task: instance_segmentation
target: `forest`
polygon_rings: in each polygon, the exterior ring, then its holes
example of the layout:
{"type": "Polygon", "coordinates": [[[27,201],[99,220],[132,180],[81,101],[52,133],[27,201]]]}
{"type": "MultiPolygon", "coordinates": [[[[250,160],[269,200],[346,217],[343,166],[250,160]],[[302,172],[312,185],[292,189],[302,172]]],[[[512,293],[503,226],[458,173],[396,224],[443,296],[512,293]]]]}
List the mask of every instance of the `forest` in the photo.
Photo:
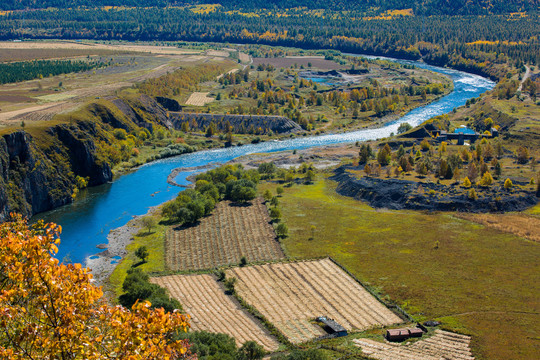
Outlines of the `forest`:
{"type": "MultiPolygon", "coordinates": [[[[537,10],[540,3],[538,0],[512,0],[508,1],[496,0],[477,0],[473,1],[463,0],[448,1],[444,0],[411,1],[401,0],[365,0],[361,1],[349,0],[332,0],[328,1],[320,0],[264,0],[245,1],[217,0],[211,2],[228,8],[249,9],[261,9],[265,8],[276,9],[303,7],[318,9],[348,10],[367,11],[412,8],[417,14],[466,14],[483,15],[487,14],[537,10]]],[[[0,9],[5,10],[48,8],[87,7],[89,8],[107,6],[148,7],[187,6],[197,4],[204,4],[209,2],[202,0],[192,0],[188,1],[178,0],[78,0],[74,1],[58,0],[5,0],[0,5],[0,9]]]]}
{"type": "Polygon", "coordinates": [[[85,61],[57,60],[36,60],[34,61],[7,63],[0,63],[0,84],[12,83],[62,74],[87,71],[104,65],[103,63],[95,61],[89,62],[85,61]]]}
{"type": "Polygon", "coordinates": [[[169,8],[151,7],[146,9],[132,8],[95,8],[31,10],[6,12],[0,24],[0,40],[44,38],[112,40],[225,42],[297,47],[307,49],[334,49],[342,51],[422,60],[435,65],[444,65],[490,77],[499,80],[507,74],[503,64],[509,63],[518,67],[523,63],[540,64],[539,24],[537,12],[508,13],[503,15],[479,16],[450,16],[446,15],[420,16],[416,12],[376,10],[377,15],[360,11],[312,10],[305,8],[265,10],[230,10],[225,7],[207,7],[203,9],[190,7],[173,7],[169,8]]]}

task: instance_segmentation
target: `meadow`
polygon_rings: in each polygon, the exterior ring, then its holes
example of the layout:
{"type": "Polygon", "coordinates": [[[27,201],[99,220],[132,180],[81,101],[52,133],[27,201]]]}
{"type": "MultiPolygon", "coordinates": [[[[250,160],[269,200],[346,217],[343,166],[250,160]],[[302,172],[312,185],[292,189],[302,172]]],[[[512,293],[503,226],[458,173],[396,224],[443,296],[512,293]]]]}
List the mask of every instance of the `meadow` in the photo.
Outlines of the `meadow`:
{"type": "MultiPolygon", "coordinates": [[[[539,351],[540,305],[538,299],[539,287],[538,244],[511,234],[460,219],[450,213],[426,213],[407,211],[376,210],[361,202],[338,195],[335,191],[336,183],[320,177],[313,185],[295,185],[286,188],[280,199],[282,218],[289,228],[289,236],[281,241],[287,254],[297,259],[330,256],[337,260],[362,281],[383,295],[385,299],[401,305],[418,321],[436,319],[443,322],[443,328],[472,336],[471,347],[477,359],[534,359],[539,351]]],[[[267,182],[261,186],[262,191],[269,189],[275,192],[276,184],[267,182]]]]}

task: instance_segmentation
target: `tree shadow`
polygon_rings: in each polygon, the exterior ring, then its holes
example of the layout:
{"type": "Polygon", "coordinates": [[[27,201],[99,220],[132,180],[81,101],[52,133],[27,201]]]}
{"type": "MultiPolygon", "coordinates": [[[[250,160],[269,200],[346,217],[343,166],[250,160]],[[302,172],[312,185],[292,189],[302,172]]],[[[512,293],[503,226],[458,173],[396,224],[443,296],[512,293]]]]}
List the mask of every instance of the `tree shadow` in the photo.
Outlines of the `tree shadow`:
{"type": "Polygon", "coordinates": [[[231,207],[248,207],[253,205],[252,202],[248,201],[249,202],[232,202],[228,205],[231,207]]]}

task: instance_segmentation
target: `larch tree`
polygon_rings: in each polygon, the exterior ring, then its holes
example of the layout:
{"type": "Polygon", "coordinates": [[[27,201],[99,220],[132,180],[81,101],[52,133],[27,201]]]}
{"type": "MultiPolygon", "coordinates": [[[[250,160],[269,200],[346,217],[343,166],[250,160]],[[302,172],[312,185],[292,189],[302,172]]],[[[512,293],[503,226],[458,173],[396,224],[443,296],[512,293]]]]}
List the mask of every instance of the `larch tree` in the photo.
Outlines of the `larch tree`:
{"type": "Polygon", "coordinates": [[[0,236],[2,243],[0,250],[0,358],[5,359],[125,359],[193,359],[188,350],[188,343],[184,340],[176,341],[171,338],[177,332],[185,332],[189,326],[188,317],[177,312],[168,314],[162,309],[150,309],[150,302],[138,302],[129,310],[121,306],[112,306],[104,302],[102,288],[92,285],[92,275],[79,264],[63,264],[53,257],[58,251],[60,227],[52,223],[45,225],[41,222],[29,228],[27,222],[19,215],[12,214],[13,221],[0,224],[0,236]]]}

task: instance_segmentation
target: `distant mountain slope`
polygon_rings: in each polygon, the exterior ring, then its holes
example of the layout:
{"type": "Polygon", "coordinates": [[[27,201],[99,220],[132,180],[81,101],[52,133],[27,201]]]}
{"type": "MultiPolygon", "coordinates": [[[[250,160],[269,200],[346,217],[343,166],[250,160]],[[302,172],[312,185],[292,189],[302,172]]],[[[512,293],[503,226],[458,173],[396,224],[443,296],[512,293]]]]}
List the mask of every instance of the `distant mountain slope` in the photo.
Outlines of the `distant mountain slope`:
{"type": "Polygon", "coordinates": [[[0,10],[31,9],[53,7],[58,8],[114,6],[143,7],[185,6],[194,4],[217,3],[229,8],[258,9],[306,7],[312,9],[352,10],[365,11],[412,8],[416,14],[428,14],[432,15],[443,14],[453,15],[458,14],[486,14],[493,13],[497,14],[521,11],[528,11],[539,10],[540,0],[399,0],[273,0],[195,0],[189,1],[175,0],[44,0],[3,0],[0,4],[0,10]]]}

